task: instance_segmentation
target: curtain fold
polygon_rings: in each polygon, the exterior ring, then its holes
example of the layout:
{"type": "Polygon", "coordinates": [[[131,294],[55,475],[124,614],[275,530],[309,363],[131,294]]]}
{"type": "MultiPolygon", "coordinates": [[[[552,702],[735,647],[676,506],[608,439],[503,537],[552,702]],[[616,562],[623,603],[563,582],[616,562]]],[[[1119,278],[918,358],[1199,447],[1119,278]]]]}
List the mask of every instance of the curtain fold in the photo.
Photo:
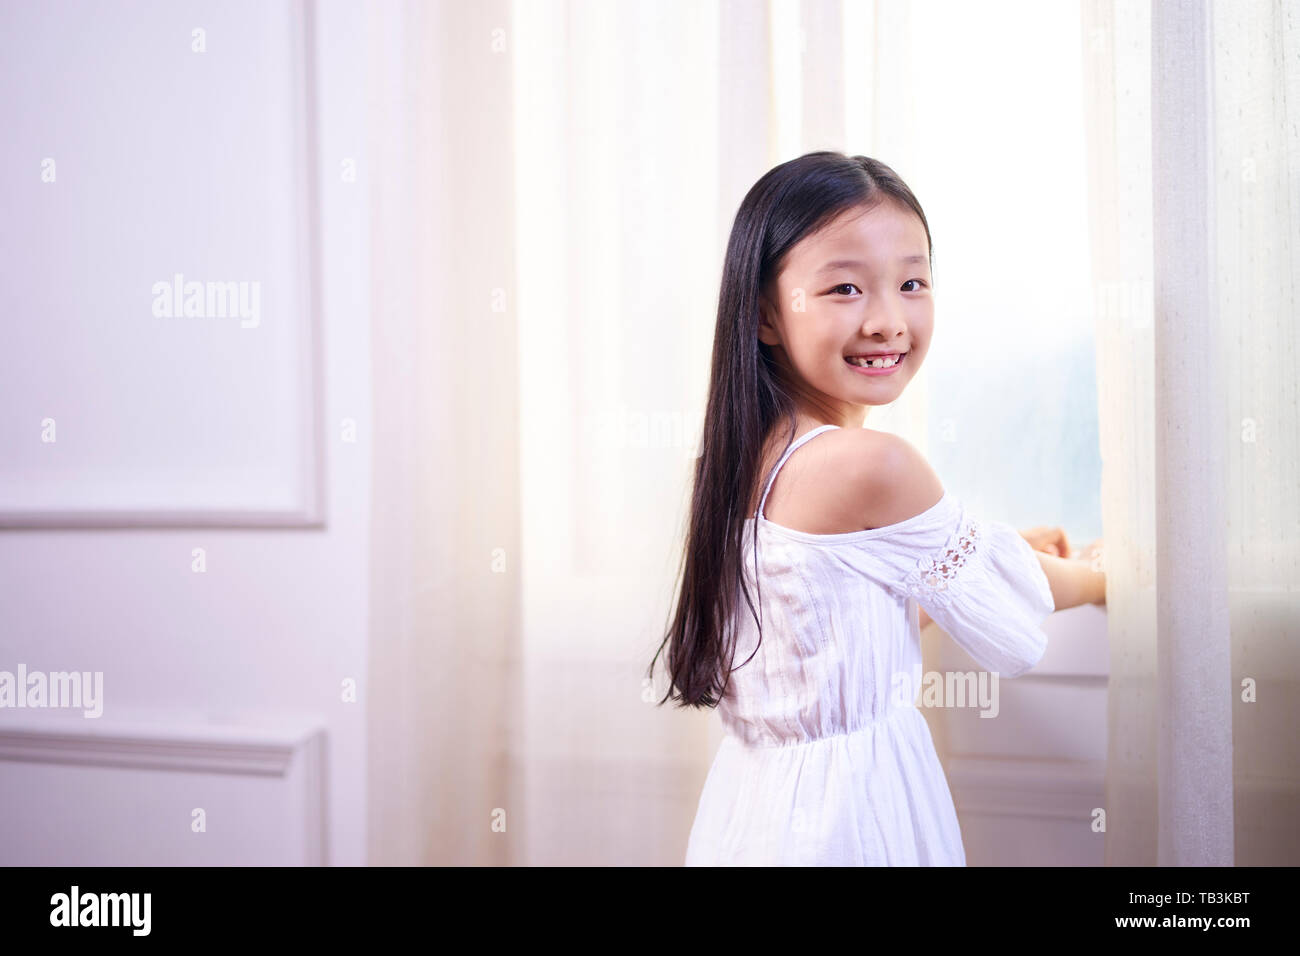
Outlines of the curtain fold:
{"type": "Polygon", "coordinates": [[[1216,239],[1232,229],[1225,221],[1221,230],[1215,202],[1216,132],[1213,21],[1209,0],[1180,0],[1152,5],[1152,179],[1154,347],[1154,413],[1156,422],[1157,692],[1160,708],[1157,767],[1159,828],[1156,861],[1161,865],[1233,865],[1232,701],[1226,539],[1224,531],[1226,455],[1230,453],[1225,425],[1227,322],[1216,292],[1219,277],[1216,239]]]}
{"type": "Polygon", "coordinates": [[[515,862],[522,840],[523,802],[508,764],[520,693],[518,390],[513,175],[510,6],[503,0],[474,3],[392,0],[367,6],[370,133],[367,142],[371,247],[372,405],[368,431],[358,444],[371,453],[373,482],[370,669],[360,704],[368,719],[369,862],[373,865],[497,865],[515,862]]]}
{"type": "Polygon", "coordinates": [[[1083,0],[1092,238],[1111,657],[1106,828],[1107,865],[1295,863],[1298,846],[1291,820],[1297,806],[1296,675],[1298,501],[1296,351],[1297,191],[1300,157],[1294,113],[1300,68],[1294,7],[1272,0],[1214,4],[1201,0],[1133,4],[1106,0],[1083,0]]]}
{"type": "Polygon", "coordinates": [[[1300,834],[1293,823],[1300,806],[1300,681],[1300,360],[1300,309],[1296,290],[1300,275],[1300,8],[1289,0],[1251,0],[1242,4],[1219,1],[1212,6],[1213,56],[1217,292],[1227,387],[1226,429],[1227,511],[1223,524],[1228,537],[1227,580],[1232,639],[1233,760],[1236,865],[1296,865],[1300,860],[1300,834]]]}

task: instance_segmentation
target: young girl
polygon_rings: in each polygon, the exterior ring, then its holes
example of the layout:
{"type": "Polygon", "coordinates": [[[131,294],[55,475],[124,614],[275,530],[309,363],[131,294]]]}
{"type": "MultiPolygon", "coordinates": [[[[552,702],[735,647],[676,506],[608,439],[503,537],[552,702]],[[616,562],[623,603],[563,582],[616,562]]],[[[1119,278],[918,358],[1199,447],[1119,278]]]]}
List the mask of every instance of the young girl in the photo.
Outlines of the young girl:
{"type": "Polygon", "coordinates": [[[869,407],[895,401],[924,362],[933,332],[932,251],[927,220],[911,190],[883,162],[816,151],[771,169],[747,194],[735,218],[725,258],[704,427],[676,611],[666,639],[670,697],[683,706],[718,707],[726,732],[705,784],[689,840],[685,864],[965,865],[965,856],[954,805],[924,717],[913,701],[921,680],[920,613],[922,609],[987,669],[1012,678],[1034,666],[1046,648],[1041,623],[1053,610],[1104,600],[1104,575],[1068,555],[1063,535],[1045,535],[1041,554],[1012,527],[968,513],[909,442],[862,426],[869,407]]]}

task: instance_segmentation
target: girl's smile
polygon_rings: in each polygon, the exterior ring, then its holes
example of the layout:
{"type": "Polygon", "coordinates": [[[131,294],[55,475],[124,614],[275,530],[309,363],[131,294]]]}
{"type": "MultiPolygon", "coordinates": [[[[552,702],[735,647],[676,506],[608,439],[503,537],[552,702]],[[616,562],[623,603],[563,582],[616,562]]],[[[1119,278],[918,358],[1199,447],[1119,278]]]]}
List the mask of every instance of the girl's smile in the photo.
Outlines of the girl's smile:
{"type": "Polygon", "coordinates": [[[890,352],[888,353],[865,353],[860,355],[846,356],[845,361],[855,373],[871,376],[890,375],[902,364],[907,352],[890,352]]]}

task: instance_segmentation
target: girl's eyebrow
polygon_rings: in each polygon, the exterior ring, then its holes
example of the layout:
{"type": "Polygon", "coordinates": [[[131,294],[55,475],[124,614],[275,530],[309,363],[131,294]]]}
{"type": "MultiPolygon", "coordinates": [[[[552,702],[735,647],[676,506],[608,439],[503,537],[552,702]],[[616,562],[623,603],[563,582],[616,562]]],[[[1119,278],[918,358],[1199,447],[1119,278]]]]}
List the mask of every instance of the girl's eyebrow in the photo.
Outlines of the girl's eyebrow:
{"type": "MultiPolygon", "coordinates": [[[[817,274],[822,274],[840,268],[862,267],[864,263],[858,260],[836,260],[828,263],[823,266],[818,270],[817,274]]],[[[922,254],[915,254],[901,257],[898,261],[905,264],[918,263],[923,263],[928,261],[926,256],[922,254]]]]}

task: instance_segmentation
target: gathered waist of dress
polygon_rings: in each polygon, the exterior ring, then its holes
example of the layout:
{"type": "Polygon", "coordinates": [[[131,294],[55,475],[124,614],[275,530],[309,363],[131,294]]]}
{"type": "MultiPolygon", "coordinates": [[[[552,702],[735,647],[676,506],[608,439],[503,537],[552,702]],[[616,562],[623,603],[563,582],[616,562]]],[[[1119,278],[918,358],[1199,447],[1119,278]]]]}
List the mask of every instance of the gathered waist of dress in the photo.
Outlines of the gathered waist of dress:
{"type": "Polygon", "coordinates": [[[856,727],[815,737],[781,739],[773,734],[764,734],[750,723],[732,718],[724,718],[724,743],[729,742],[747,749],[764,750],[768,749],[775,750],[802,747],[838,741],[878,730],[884,724],[897,719],[900,715],[920,713],[920,708],[914,704],[896,705],[889,706],[878,716],[856,727]],[[749,724],[745,728],[746,732],[738,733],[735,728],[737,724],[749,724]]]}

